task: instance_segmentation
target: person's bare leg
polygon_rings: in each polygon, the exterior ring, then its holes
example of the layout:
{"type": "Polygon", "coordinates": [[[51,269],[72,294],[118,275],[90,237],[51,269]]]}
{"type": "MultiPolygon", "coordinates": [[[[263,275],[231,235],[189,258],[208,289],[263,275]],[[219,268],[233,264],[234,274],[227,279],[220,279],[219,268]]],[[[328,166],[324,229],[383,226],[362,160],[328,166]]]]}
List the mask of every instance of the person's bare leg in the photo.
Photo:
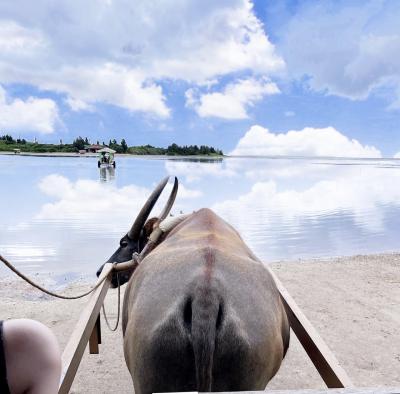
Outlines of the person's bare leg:
{"type": "Polygon", "coordinates": [[[61,359],[59,347],[56,339],[53,333],[47,327],[40,323],[32,320],[24,319],[8,320],[3,323],[3,331],[8,384],[12,394],[26,393],[33,394],[57,394],[61,370],[61,359]]]}

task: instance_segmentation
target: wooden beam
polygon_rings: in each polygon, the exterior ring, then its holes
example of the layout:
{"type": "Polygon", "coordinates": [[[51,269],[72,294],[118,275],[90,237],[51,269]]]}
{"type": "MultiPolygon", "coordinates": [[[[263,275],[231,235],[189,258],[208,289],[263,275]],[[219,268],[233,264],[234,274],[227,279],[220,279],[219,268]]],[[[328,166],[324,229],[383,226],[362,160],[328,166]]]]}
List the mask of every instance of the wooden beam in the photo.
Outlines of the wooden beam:
{"type": "Polygon", "coordinates": [[[102,305],[110,284],[110,273],[112,269],[112,264],[106,264],[103,269],[99,281],[106,277],[107,278],[91,295],[86,305],[81,314],[73,332],[66,346],[62,355],[62,370],[60,386],[58,393],[61,394],[68,394],[72,384],[91,333],[92,333],[102,305]]]}
{"type": "Polygon", "coordinates": [[[99,354],[99,347],[100,341],[99,334],[100,330],[99,327],[100,317],[100,313],[97,318],[91,334],[89,340],[89,353],[92,354],[99,354]]]}
{"type": "MultiPolygon", "coordinates": [[[[287,390],[276,390],[254,391],[244,391],[226,392],[222,392],[219,394],[400,394],[400,387],[395,388],[385,387],[376,387],[374,388],[352,388],[330,389],[309,389],[287,390]]],[[[173,393],[169,393],[170,394],[201,394],[197,392],[177,392],[173,393]]],[[[200,393],[203,394],[213,394],[211,393],[200,393]]],[[[168,394],[166,393],[157,393],[160,394],[168,394]]]]}
{"type": "Polygon", "coordinates": [[[96,322],[96,326],[95,326],[97,330],[97,334],[98,344],[101,344],[102,342],[101,327],[101,323],[100,314],[99,314],[96,322]]]}
{"type": "MultiPolygon", "coordinates": [[[[272,394],[396,394],[400,393],[400,387],[396,388],[378,387],[373,388],[352,388],[330,389],[321,389],[315,390],[311,389],[295,390],[269,390],[263,391],[263,393],[272,394]]],[[[234,394],[239,394],[241,393],[235,392],[234,394]]],[[[252,392],[254,393],[261,394],[258,392],[252,392]]]]}
{"type": "Polygon", "coordinates": [[[306,317],[283,285],[273,272],[267,267],[275,281],[281,296],[289,319],[290,325],[320,375],[326,384],[328,388],[338,388],[353,387],[352,382],[331,351],[311,323],[306,317]]]}

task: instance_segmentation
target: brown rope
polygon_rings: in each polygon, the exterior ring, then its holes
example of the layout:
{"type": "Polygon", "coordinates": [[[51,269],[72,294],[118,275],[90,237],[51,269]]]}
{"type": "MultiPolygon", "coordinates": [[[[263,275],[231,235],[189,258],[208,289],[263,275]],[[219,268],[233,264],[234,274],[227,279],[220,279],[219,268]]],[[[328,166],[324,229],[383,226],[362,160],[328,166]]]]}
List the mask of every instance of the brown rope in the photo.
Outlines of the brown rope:
{"type": "MultiPolygon", "coordinates": [[[[145,256],[149,253],[156,247],[163,230],[159,228],[160,220],[159,220],[155,228],[149,238],[148,242],[145,246],[140,254],[136,253],[132,254],[132,260],[120,264],[114,263],[112,265],[112,269],[118,271],[130,269],[135,270],[145,256]]],[[[6,259],[0,255],[0,260],[11,270],[17,275],[31,285],[44,293],[57,298],[70,300],[82,298],[90,294],[94,291],[107,279],[108,275],[104,276],[92,289],[78,296],[67,296],[53,292],[44,288],[33,281],[23,274],[6,259]]],[[[118,289],[118,306],[117,319],[115,327],[111,327],[107,318],[105,310],[104,303],[102,305],[103,315],[108,327],[111,331],[116,331],[118,327],[120,318],[120,289],[119,276],[117,273],[118,289]]],[[[165,216],[168,214],[169,210],[163,214],[161,219],[165,219],[165,216]]]]}
{"type": "Polygon", "coordinates": [[[105,320],[106,324],[110,331],[111,331],[115,332],[117,329],[119,324],[120,316],[120,287],[119,276],[117,272],[118,291],[118,303],[117,319],[114,327],[111,327],[111,326],[108,320],[105,309],[104,302],[103,302],[102,306],[103,316],[105,320]]]}
{"type": "MultiPolygon", "coordinates": [[[[41,291],[47,294],[57,298],[65,299],[69,299],[69,300],[82,298],[88,295],[98,288],[107,278],[107,276],[104,276],[101,281],[98,282],[93,288],[86,292],[77,296],[67,296],[50,291],[37,284],[30,279],[13,266],[10,262],[0,255],[0,260],[11,270],[17,275],[31,285],[41,291]]],[[[115,266],[115,263],[112,265],[115,266]]]]}

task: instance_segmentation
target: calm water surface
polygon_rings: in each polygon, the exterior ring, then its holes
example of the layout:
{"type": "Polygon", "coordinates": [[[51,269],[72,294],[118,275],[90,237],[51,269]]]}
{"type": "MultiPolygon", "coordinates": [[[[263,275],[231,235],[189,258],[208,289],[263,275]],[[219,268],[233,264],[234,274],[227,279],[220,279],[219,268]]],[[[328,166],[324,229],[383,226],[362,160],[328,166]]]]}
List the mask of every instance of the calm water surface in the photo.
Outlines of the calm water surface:
{"type": "MultiPolygon", "coordinates": [[[[149,158],[117,157],[117,170],[98,170],[95,158],[79,158],[0,156],[0,172],[1,180],[0,253],[30,274],[77,275],[94,273],[97,268],[117,247],[120,237],[127,231],[139,209],[156,183],[166,175],[177,175],[181,183],[173,213],[186,213],[208,206],[238,229],[245,240],[258,256],[267,261],[286,260],[307,257],[319,257],[373,253],[399,250],[400,206],[400,160],[387,160],[256,158],[229,158],[221,160],[199,161],[176,159],[172,160],[149,158]]],[[[1,276],[9,273],[0,267],[1,276]]],[[[162,200],[154,212],[160,212],[162,200]]]]}

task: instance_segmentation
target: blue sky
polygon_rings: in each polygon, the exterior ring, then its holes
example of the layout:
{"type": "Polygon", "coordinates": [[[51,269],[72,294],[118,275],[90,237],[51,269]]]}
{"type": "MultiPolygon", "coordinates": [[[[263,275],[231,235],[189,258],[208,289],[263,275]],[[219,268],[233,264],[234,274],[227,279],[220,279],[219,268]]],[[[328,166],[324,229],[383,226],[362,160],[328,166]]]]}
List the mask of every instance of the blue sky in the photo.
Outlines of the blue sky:
{"type": "Polygon", "coordinates": [[[51,0],[29,1],[0,2],[0,132],[45,142],[71,141],[78,135],[87,136],[94,142],[125,138],[129,145],[207,144],[238,154],[254,154],[393,157],[400,150],[400,1],[281,1],[275,2],[238,0],[208,1],[192,1],[172,0],[167,2],[112,0],[87,0],[83,9],[82,3],[60,0],[56,7],[51,0]]]}

